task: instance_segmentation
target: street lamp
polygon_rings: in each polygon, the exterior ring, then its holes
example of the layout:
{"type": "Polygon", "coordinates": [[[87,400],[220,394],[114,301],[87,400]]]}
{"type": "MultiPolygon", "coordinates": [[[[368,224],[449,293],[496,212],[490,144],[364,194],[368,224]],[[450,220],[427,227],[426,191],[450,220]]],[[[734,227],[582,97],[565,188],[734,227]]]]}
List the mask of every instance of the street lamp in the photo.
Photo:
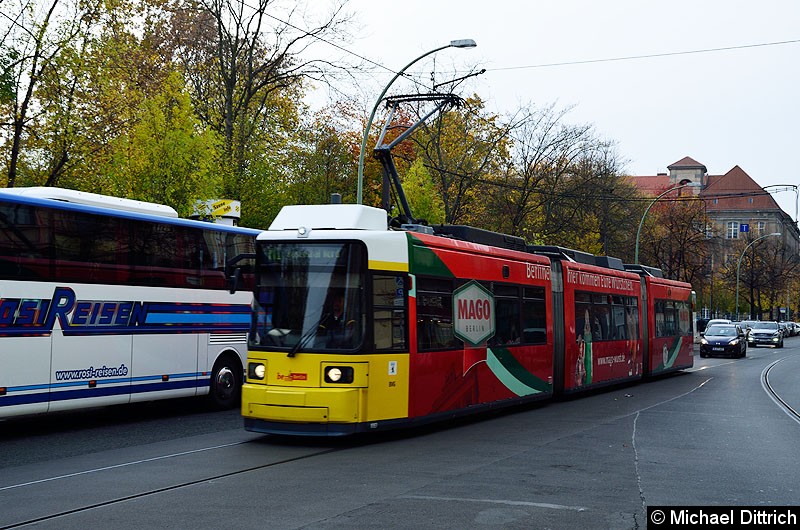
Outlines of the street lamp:
{"type": "Polygon", "coordinates": [[[661,198],[670,192],[686,187],[699,187],[701,183],[691,182],[690,183],[682,184],[667,189],[652,200],[643,214],[637,230],[635,249],[635,264],[639,264],[639,251],[640,235],[645,218],[652,206],[661,198]]]}
{"type": "Polygon", "coordinates": [[[760,240],[767,238],[768,237],[779,236],[783,235],[779,232],[775,232],[769,234],[763,235],[755,239],[748,244],[743,250],[739,258],[737,266],[736,283],[736,300],[735,304],[736,310],[736,315],[737,321],[739,316],[739,283],[740,271],[741,263],[747,249],[754,244],[760,240]]]}
{"type": "Polygon", "coordinates": [[[477,46],[476,42],[472,39],[460,39],[458,40],[453,40],[448,44],[429,51],[418,57],[409,63],[404,67],[390,80],[376,101],[368,120],[364,132],[359,156],[358,167],[357,204],[362,204],[364,156],[368,139],[368,135],[374,118],[380,103],[391,86],[407,69],[420,60],[432,54],[447,48],[453,47],[458,48],[473,48],[477,46]]]}

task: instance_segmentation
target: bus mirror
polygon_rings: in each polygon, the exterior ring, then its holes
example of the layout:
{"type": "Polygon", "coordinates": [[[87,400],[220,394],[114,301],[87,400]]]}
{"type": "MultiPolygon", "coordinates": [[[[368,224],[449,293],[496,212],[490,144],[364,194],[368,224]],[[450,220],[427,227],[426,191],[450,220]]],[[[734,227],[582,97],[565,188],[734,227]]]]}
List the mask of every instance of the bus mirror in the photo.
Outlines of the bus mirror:
{"type": "Polygon", "coordinates": [[[241,281],[241,269],[238,267],[233,270],[231,274],[228,278],[228,284],[230,293],[233,294],[237,291],[241,281]]]}

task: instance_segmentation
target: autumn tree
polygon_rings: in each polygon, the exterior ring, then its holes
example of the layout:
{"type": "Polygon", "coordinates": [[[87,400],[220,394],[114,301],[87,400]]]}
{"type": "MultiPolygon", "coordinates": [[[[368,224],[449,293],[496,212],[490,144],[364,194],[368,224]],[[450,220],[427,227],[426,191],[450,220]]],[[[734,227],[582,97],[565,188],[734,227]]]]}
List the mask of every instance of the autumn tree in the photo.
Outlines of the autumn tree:
{"type": "Polygon", "coordinates": [[[491,179],[500,172],[508,155],[509,139],[508,133],[513,124],[502,123],[498,116],[485,113],[485,103],[475,94],[464,101],[462,106],[437,115],[423,125],[413,137],[417,147],[416,154],[422,159],[429,174],[434,181],[443,202],[445,223],[482,225],[486,223],[485,198],[481,192],[484,188],[483,183],[491,179]]]}
{"type": "Polygon", "coordinates": [[[343,202],[355,202],[356,184],[354,178],[354,162],[352,146],[347,140],[348,127],[347,110],[340,105],[323,109],[313,114],[310,120],[300,128],[297,140],[292,146],[293,153],[290,161],[291,173],[290,185],[291,189],[291,202],[299,204],[323,204],[329,202],[332,193],[339,193],[342,197],[343,202]]]}
{"type": "Polygon", "coordinates": [[[437,224],[444,224],[446,215],[444,202],[438,192],[436,185],[422,159],[421,158],[414,161],[405,175],[403,186],[412,211],[417,219],[423,220],[432,225],[437,224]]]}
{"type": "Polygon", "coordinates": [[[40,81],[51,72],[60,53],[94,22],[101,3],[97,1],[82,2],[22,0],[14,6],[5,5],[0,18],[0,45],[4,66],[2,81],[5,103],[1,105],[2,145],[6,168],[6,187],[16,187],[21,159],[26,151],[26,143],[31,136],[30,126],[40,108],[36,104],[39,100],[38,91],[40,81]]]}
{"type": "Polygon", "coordinates": [[[113,140],[109,150],[110,155],[106,165],[100,168],[100,172],[105,176],[112,195],[171,205],[183,216],[189,216],[196,201],[215,197],[220,185],[219,178],[216,168],[218,138],[214,132],[202,126],[194,113],[183,82],[178,73],[174,72],[164,80],[164,87],[153,96],[141,102],[133,127],[113,140]]]}
{"type": "Polygon", "coordinates": [[[711,253],[711,247],[704,228],[710,223],[701,199],[689,195],[680,197],[663,198],[656,202],[647,214],[640,237],[640,263],[657,267],[663,270],[666,277],[700,285],[706,281],[711,253]]]}
{"type": "Polygon", "coordinates": [[[209,125],[222,137],[224,182],[223,192],[227,197],[241,199],[245,192],[244,182],[256,179],[254,175],[247,175],[254,165],[263,167],[280,165],[277,160],[265,161],[265,156],[272,154],[277,158],[287,154],[288,137],[296,128],[298,121],[298,102],[307,83],[326,80],[334,65],[304,52],[324,38],[344,39],[349,17],[343,10],[343,3],[336,3],[322,20],[300,20],[305,12],[301,4],[264,0],[245,2],[238,0],[176,0],[169,5],[172,15],[155,28],[172,57],[182,63],[182,70],[191,88],[194,107],[204,123],[209,125]]]}
{"type": "Polygon", "coordinates": [[[722,270],[723,277],[730,292],[734,294],[738,282],[739,289],[740,313],[750,313],[751,318],[766,319],[777,319],[777,315],[773,313],[773,308],[785,305],[787,289],[800,270],[800,260],[783,243],[779,238],[765,238],[756,242],[756,236],[741,238],[733,248],[734,252],[729,258],[722,270]]]}

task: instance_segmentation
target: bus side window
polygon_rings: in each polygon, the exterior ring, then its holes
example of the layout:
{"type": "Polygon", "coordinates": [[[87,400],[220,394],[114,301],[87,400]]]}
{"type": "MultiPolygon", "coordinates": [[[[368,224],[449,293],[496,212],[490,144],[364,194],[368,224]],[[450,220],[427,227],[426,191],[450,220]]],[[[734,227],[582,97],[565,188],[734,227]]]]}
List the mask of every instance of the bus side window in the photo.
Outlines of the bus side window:
{"type": "Polygon", "coordinates": [[[51,212],[52,217],[54,252],[54,267],[59,281],[70,281],[106,284],[126,284],[129,279],[128,244],[128,232],[125,224],[120,219],[77,212],[55,210],[51,212]]]}
{"type": "Polygon", "coordinates": [[[51,270],[50,224],[48,212],[32,206],[3,204],[0,208],[0,272],[0,278],[13,279],[30,279],[45,280],[49,279],[51,270]]]}

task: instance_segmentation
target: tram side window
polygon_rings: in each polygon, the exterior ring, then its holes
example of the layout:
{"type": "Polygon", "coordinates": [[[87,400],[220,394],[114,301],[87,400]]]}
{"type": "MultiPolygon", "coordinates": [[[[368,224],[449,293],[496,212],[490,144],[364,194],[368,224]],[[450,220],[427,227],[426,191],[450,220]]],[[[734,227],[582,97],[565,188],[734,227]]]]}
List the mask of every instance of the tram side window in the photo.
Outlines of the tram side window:
{"type": "Polygon", "coordinates": [[[665,304],[665,319],[664,317],[665,325],[665,331],[667,336],[673,336],[677,334],[678,330],[678,324],[677,311],[672,301],[667,301],[665,304]]]}
{"type": "Polygon", "coordinates": [[[50,276],[52,247],[51,248],[48,211],[26,205],[0,204],[0,278],[13,280],[26,279],[48,280],[50,276]]]}
{"type": "Polygon", "coordinates": [[[655,310],[656,337],[668,337],[680,335],[691,335],[691,330],[689,319],[690,312],[688,303],[683,301],[665,300],[655,300],[654,304],[655,310]]]}
{"type": "Polygon", "coordinates": [[[457,348],[460,344],[455,338],[453,329],[452,306],[452,295],[453,291],[452,282],[448,280],[426,279],[418,279],[417,286],[417,324],[418,346],[420,351],[443,349],[457,348]]]}
{"type": "Polygon", "coordinates": [[[628,339],[637,339],[639,336],[639,315],[637,298],[633,297],[623,297],[623,303],[625,307],[625,319],[627,330],[628,339]]]}
{"type": "Polygon", "coordinates": [[[638,337],[638,313],[636,309],[636,298],[616,295],[611,296],[581,292],[577,292],[575,301],[576,334],[581,337],[590,332],[592,341],[623,340],[634,337],[638,337]]]}
{"type": "Polygon", "coordinates": [[[519,287],[510,285],[493,284],[493,293],[495,297],[495,318],[496,332],[494,337],[490,341],[491,344],[519,344],[522,339],[520,320],[521,313],[520,308],[520,302],[519,287]]]}
{"type": "Polygon", "coordinates": [[[611,328],[611,306],[608,304],[606,296],[602,295],[587,293],[576,293],[576,314],[577,334],[582,336],[588,331],[591,335],[592,341],[610,340],[612,337],[611,328]]]}
{"type": "Polygon", "coordinates": [[[527,344],[543,344],[547,342],[547,327],[546,308],[544,288],[538,287],[525,287],[523,295],[523,342],[527,344]]]}
{"type": "Polygon", "coordinates": [[[685,301],[676,301],[675,304],[676,310],[678,314],[679,335],[686,336],[692,335],[691,320],[691,306],[689,302],[685,301]]]}
{"type": "Polygon", "coordinates": [[[373,289],[373,334],[375,350],[380,351],[406,350],[406,289],[407,279],[405,275],[387,274],[374,274],[372,283],[373,289]]]}

